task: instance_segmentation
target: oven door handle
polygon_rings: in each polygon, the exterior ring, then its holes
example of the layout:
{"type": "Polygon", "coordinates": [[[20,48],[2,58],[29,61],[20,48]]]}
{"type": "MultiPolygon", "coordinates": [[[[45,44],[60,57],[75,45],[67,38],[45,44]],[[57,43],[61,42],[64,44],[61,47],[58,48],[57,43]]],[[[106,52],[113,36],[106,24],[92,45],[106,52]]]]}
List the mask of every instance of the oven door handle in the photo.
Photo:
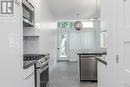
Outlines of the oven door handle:
{"type": "MultiPolygon", "coordinates": [[[[48,60],[41,66],[46,66],[44,65],[48,64],[49,60],[48,60]]],[[[42,67],[37,67],[34,69],[40,69],[42,67]]]]}
{"type": "Polygon", "coordinates": [[[48,68],[50,67],[48,66],[47,65],[44,69],[40,70],[40,74],[41,73],[47,69],[48,68]]]}
{"type": "Polygon", "coordinates": [[[42,67],[37,67],[34,69],[40,69],[42,67]]]}

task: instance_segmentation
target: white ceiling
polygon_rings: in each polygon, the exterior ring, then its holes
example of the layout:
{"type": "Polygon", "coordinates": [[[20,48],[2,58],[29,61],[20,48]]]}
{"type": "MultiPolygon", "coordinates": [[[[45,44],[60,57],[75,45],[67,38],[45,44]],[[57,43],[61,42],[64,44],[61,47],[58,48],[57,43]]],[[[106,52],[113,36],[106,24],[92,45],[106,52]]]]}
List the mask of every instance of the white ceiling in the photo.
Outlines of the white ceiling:
{"type": "Polygon", "coordinates": [[[100,13],[100,8],[99,10],[100,4],[100,0],[46,0],[50,9],[52,13],[52,14],[56,20],[74,20],[78,18],[76,15],[76,14],[80,14],[79,18],[85,20],[83,19],[88,19],[92,18],[99,17],[100,13]],[[98,9],[96,12],[96,6],[98,9]],[[97,2],[97,6],[96,5],[97,2]]]}

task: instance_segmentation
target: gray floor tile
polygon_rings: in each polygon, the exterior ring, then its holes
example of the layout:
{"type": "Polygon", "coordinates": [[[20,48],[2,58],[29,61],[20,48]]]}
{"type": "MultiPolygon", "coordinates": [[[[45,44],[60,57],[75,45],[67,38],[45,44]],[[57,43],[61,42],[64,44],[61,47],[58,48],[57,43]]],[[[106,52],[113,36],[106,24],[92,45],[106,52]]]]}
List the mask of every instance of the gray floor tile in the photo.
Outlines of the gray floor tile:
{"type": "Polygon", "coordinates": [[[55,68],[50,72],[50,76],[49,87],[97,87],[97,83],[93,82],[80,82],[79,77],[78,62],[58,62],[55,68]]]}

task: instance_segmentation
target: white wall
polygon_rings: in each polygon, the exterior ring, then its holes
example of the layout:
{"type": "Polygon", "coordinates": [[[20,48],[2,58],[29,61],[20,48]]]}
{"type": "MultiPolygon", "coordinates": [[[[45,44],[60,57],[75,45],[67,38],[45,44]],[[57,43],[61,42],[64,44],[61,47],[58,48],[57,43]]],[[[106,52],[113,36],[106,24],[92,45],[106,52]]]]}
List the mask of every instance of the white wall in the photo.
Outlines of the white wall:
{"type": "Polygon", "coordinates": [[[83,31],[79,32],[81,31],[75,32],[70,32],[69,39],[69,43],[70,57],[70,61],[77,61],[79,57],[78,57],[77,53],[86,52],[88,48],[89,49],[95,49],[96,47],[95,41],[96,43],[95,38],[95,29],[94,28],[92,29],[83,29],[83,31]]]}
{"type": "Polygon", "coordinates": [[[23,47],[23,53],[26,54],[38,54],[39,52],[39,37],[24,37],[23,41],[24,39],[23,44],[24,44],[23,47]]]}
{"type": "Polygon", "coordinates": [[[38,54],[40,50],[39,49],[39,35],[40,37],[39,33],[38,29],[37,29],[33,27],[24,27],[23,30],[23,37],[24,35],[23,42],[23,53],[26,54],[38,54]]]}
{"type": "Polygon", "coordinates": [[[94,28],[92,29],[84,29],[84,31],[79,32],[81,31],[77,32],[70,32],[69,35],[69,41],[70,49],[95,49],[96,47],[95,34],[96,30],[94,28]]]}
{"type": "Polygon", "coordinates": [[[30,2],[34,3],[35,9],[35,14],[36,12],[35,17],[36,27],[39,29],[40,37],[39,41],[40,45],[39,44],[40,53],[44,54],[45,53],[50,53],[51,55],[50,66],[51,70],[56,63],[57,57],[57,39],[56,26],[56,22],[53,18],[49,8],[48,7],[47,2],[46,4],[46,0],[33,0],[35,1],[29,0],[30,2]]]}
{"type": "Polygon", "coordinates": [[[94,23],[94,28],[82,29],[81,31],[77,32],[70,32],[69,39],[70,54],[70,61],[77,61],[79,57],[78,58],[77,53],[79,53],[91,51],[96,51],[100,49],[100,22],[99,20],[95,20],[94,23]]]}

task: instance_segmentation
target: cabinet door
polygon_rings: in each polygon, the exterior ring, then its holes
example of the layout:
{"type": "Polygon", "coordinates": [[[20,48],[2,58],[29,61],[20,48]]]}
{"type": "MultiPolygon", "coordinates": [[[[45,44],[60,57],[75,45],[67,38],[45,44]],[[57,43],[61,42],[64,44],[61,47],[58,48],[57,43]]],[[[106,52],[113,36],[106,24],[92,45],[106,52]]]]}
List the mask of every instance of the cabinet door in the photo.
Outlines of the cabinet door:
{"type": "Polygon", "coordinates": [[[35,75],[33,71],[31,74],[24,79],[24,87],[35,87],[35,78],[34,80],[35,76],[33,75],[35,75]]]}
{"type": "Polygon", "coordinates": [[[33,66],[29,67],[29,68],[24,70],[24,87],[35,87],[35,79],[34,66],[33,66]]]}
{"type": "Polygon", "coordinates": [[[107,66],[103,64],[100,62],[98,62],[98,87],[107,87],[107,66]]]}

